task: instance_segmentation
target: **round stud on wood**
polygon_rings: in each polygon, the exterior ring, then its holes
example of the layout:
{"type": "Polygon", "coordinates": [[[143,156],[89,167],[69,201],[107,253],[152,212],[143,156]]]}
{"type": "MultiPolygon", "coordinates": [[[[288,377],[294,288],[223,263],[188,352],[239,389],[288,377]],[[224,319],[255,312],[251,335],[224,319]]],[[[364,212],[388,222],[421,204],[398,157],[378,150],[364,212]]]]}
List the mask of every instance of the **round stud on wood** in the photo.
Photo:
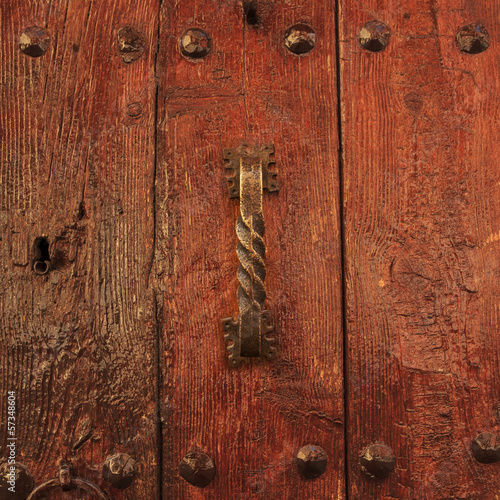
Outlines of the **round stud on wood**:
{"type": "Polygon", "coordinates": [[[211,49],[211,41],[207,33],[200,29],[196,28],[190,28],[185,31],[180,38],[179,43],[181,54],[188,58],[196,58],[194,59],[202,58],[208,55],[211,49]]]}
{"type": "Polygon", "coordinates": [[[298,451],[296,459],[296,465],[299,472],[305,479],[313,479],[322,475],[326,470],[328,458],[325,450],[319,446],[310,444],[303,447],[298,451]]]}
{"type": "Polygon", "coordinates": [[[40,57],[47,51],[50,41],[50,37],[48,33],[44,28],[34,26],[26,29],[21,35],[19,39],[19,46],[21,51],[25,54],[32,57],[40,57]]]}
{"type": "Polygon", "coordinates": [[[286,31],[284,42],[287,49],[291,52],[298,55],[303,55],[307,54],[315,47],[316,41],[316,36],[314,30],[309,26],[305,24],[295,24],[286,31]]]}
{"type": "Polygon", "coordinates": [[[117,30],[117,37],[118,49],[123,62],[130,63],[136,60],[143,55],[145,48],[145,42],[144,37],[134,26],[124,26],[117,30]]]}
{"type": "Polygon", "coordinates": [[[379,21],[375,20],[366,23],[360,30],[358,38],[361,47],[369,51],[374,52],[383,51],[389,42],[390,36],[390,31],[387,25],[379,21]]]}
{"type": "Polygon", "coordinates": [[[464,53],[473,54],[477,54],[486,50],[490,46],[489,34],[485,27],[479,24],[471,23],[460,28],[456,36],[457,44],[460,51],[464,53]]]}
{"type": "Polygon", "coordinates": [[[132,459],[129,455],[122,453],[118,453],[106,459],[103,465],[102,474],[103,479],[110,483],[112,487],[119,489],[125,489],[131,485],[137,472],[137,466],[136,461],[132,459]]]}
{"type": "Polygon", "coordinates": [[[0,499],[25,500],[33,489],[34,487],[34,480],[27,468],[23,465],[19,463],[9,464],[6,462],[0,465],[0,499]],[[10,489],[8,488],[14,488],[14,492],[10,489]]]}
{"type": "Polygon", "coordinates": [[[133,118],[139,117],[142,113],[142,105],[138,102],[133,102],[135,103],[130,103],[127,107],[127,114],[131,117],[135,117],[133,118]]]}
{"type": "Polygon", "coordinates": [[[363,452],[360,458],[360,464],[362,469],[369,477],[373,478],[382,479],[389,475],[395,469],[395,457],[390,447],[384,444],[370,444],[363,452]]]}
{"type": "Polygon", "coordinates": [[[476,461],[482,463],[494,463],[500,461],[500,441],[497,435],[489,432],[482,432],[472,441],[471,450],[476,461]]]}
{"type": "Polygon", "coordinates": [[[216,469],[213,459],[206,454],[201,452],[189,452],[182,460],[179,465],[179,473],[181,477],[191,484],[197,487],[202,488],[206,487],[214,478],[216,474],[216,469]]]}

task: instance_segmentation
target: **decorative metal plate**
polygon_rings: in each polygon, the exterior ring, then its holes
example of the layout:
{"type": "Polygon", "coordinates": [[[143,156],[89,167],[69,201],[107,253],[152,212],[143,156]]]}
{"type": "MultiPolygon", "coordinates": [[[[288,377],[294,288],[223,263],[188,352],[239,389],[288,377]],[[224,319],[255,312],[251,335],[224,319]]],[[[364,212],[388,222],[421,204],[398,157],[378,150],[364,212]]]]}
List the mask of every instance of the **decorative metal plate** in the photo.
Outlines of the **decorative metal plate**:
{"type": "Polygon", "coordinates": [[[245,146],[224,150],[224,158],[227,163],[225,168],[233,172],[228,178],[230,198],[240,198],[240,212],[236,225],[236,231],[238,242],[236,251],[239,259],[238,276],[239,285],[238,290],[239,318],[227,318],[222,320],[226,341],[233,343],[228,346],[230,366],[238,367],[241,362],[253,357],[270,358],[275,357],[274,339],[267,336],[273,329],[271,323],[270,312],[264,309],[266,294],[264,283],[266,272],[264,259],[265,253],[264,235],[265,227],[262,206],[263,190],[266,189],[270,192],[278,192],[277,173],[269,168],[275,162],[270,158],[274,151],[273,145],[267,145],[260,148],[249,148],[245,146]]]}

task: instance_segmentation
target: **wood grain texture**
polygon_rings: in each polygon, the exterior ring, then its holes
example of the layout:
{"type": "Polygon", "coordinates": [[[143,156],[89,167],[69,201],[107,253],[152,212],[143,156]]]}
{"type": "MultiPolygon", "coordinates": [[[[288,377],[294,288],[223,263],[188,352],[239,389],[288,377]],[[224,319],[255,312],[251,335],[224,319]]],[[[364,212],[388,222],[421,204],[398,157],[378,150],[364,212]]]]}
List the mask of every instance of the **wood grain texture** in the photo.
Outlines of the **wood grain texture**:
{"type": "Polygon", "coordinates": [[[357,2],[341,0],[340,24],[344,169],[344,201],[346,253],[349,493],[352,498],[445,499],[451,498],[498,499],[500,464],[481,465],[471,457],[471,442],[480,431],[499,431],[499,327],[498,244],[500,205],[498,194],[500,170],[496,156],[500,144],[498,86],[499,76],[498,0],[410,2],[377,1],[357,2]],[[392,446],[397,458],[396,470],[384,481],[369,480],[360,472],[359,455],[369,443],[380,441],[392,446]],[[491,47],[478,55],[461,54],[454,39],[459,26],[479,21],[491,32],[491,47]],[[357,37],[360,26],[376,18],[391,27],[391,40],[385,52],[371,53],[360,48],[357,37]]]}
{"type": "MultiPolygon", "coordinates": [[[[1,268],[0,306],[1,394],[0,400],[2,457],[4,453],[6,402],[7,390],[17,391],[17,459],[31,469],[37,485],[56,476],[59,459],[70,463],[72,474],[100,485],[113,499],[155,498],[158,494],[157,461],[157,343],[153,295],[149,287],[149,272],[152,264],[154,243],[154,111],[155,107],[154,52],[156,48],[158,2],[55,0],[44,2],[2,2],[0,61],[1,137],[0,186],[1,268]],[[140,473],[133,486],[121,493],[101,480],[100,467],[108,455],[123,451],[137,460],[140,473]],[[116,41],[116,30],[130,24],[142,32],[146,51],[140,59],[128,65],[121,60],[116,41]],[[33,58],[21,53],[18,46],[19,35],[29,26],[46,27],[51,37],[49,50],[43,57],[33,58]],[[47,237],[53,270],[43,277],[32,273],[33,244],[36,237],[47,237]],[[143,107],[140,116],[130,117],[127,107],[134,102],[143,107]]],[[[59,498],[60,493],[53,492],[49,498],[59,498]]]]}
{"type": "Polygon", "coordinates": [[[257,2],[257,24],[246,25],[241,2],[190,0],[180,3],[163,3],[158,64],[159,85],[157,199],[157,251],[158,309],[162,340],[162,385],[161,406],[164,428],[164,498],[344,498],[343,400],[340,242],[334,15],[332,4],[312,1],[257,2]],[[245,143],[255,146],[274,144],[280,192],[264,195],[267,307],[272,313],[279,358],[272,362],[255,362],[238,369],[229,368],[220,319],[237,314],[237,266],[235,225],[239,201],[228,198],[222,150],[245,143]],[[214,481],[203,490],[189,485],[178,475],[177,466],[184,455],[193,450],[201,450],[213,458],[218,469],[214,481]],[[292,461],[301,446],[311,443],[321,446],[328,452],[329,462],[326,474],[312,482],[300,478],[292,461]],[[318,45],[308,56],[300,57],[287,52],[283,44],[285,29],[299,21],[310,23],[318,35],[318,45]],[[191,62],[178,53],[178,39],[185,29],[195,27],[205,29],[212,38],[212,51],[207,58],[191,62]]]}

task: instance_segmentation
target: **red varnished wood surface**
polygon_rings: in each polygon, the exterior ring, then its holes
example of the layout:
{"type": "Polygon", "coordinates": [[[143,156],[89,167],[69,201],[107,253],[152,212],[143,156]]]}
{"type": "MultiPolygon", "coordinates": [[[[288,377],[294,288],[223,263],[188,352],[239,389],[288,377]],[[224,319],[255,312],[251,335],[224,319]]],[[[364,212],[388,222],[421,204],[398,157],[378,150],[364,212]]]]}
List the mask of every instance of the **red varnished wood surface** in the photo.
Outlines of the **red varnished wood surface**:
{"type": "Polygon", "coordinates": [[[0,126],[0,260],[2,268],[0,295],[0,440],[5,440],[6,391],[17,391],[17,459],[29,467],[37,484],[56,476],[60,460],[70,463],[72,474],[98,484],[112,499],[213,498],[494,499],[500,487],[498,464],[478,464],[471,455],[471,442],[480,431],[499,431],[498,312],[499,173],[495,154],[500,144],[498,90],[498,2],[438,0],[432,3],[341,0],[338,20],[332,2],[305,0],[256,2],[256,24],[246,22],[242,1],[197,0],[132,3],[127,0],[99,2],[53,0],[49,2],[3,2],[1,15],[0,126]],[[223,149],[274,144],[280,192],[264,194],[267,308],[271,311],[277,340],[278,359],[233,369],[228,364],[220,319],[238,315],[235,225],[239,201],[228,197],[223,149]],[[217,476],[205,490],[193,487],[178,475],[178,464],[186,453],[197,450],[209,454],[217,465],[217,476]],[[134,485],[120,492],[101,480],[101,462],[116,451],[130,454],[139,464],[134,485]],[[397,468],[384,480],[369,479],[360,470],[359,455],[366,446],[379,441],[393,447],[397,468]],[[325,474],[314,481],[301,479],[293,462],[298,449],[313,443],[326,449],[329,460],[325,474]],[[480,21],[490,31],[491,47],[477,56],[459,53],[454,37],[460,25],[480,21]],[[310,24],[318,34],[315,50],[302,57],[289,53],[282,43],[286,29],[297,22],[310,24]],[[181,56],[177,43],[185,28],[203,28],[212,39],[209,57],[194,61],[181,56]],[[362,50],[356,37],[363,24],[376,18],[391,28],[390,44],[380,53],[362,50]],[[48,53],[33,59],[18,51],[19,34],[33,24],[46,28],[52,37],[48,53]],[[128,65],[121,60],[115,39],[118,28],[133,25],[144,39],[145,54],[128,65]],[[47,237],[53,268],[45,277],[32,273],[33,243],[37,237],[47,237]],[[342,134],[342,161],[339,167],[339,120],[342,134]],[[340,26],[337,60],[335,24],[340,26]],[[337,103],[337,77],[340,81],[341,103],[337,103]],[[344,382],[343,343],[347,346],[344,382]]]}
{"type": "Polygon", "coordinates": [[[188,1],[171,8],[167,3],[162,6],[159,59],[157,206],[157,265],[162,377],[161,414],[163,419],[164,465],[164,498],[344,498],[340,229],[339,218],[334,15],[331,4],[308,1],[258,3],[256,26],[245,23],[241,2],[188,1]],[[238,287],[235,225],[239,201],[228,198],[222,150],[245,143],[255,145],[274,144],[280,192],[264,196],[268,304],[276,329],[278,359],[232,370],[228,365],[220,319],[238,314],[236,291],[238,287]],[[180,479],[176,468],[185,453],[198,449],[213,457],[217,467],[217,478],[203,491],[180,479]],[[300,447],[313,442],[326,450],[330,459],[326,473],[314,482],[300,478],[292,461],[300,447]],[[312,24],[318,35],[318,46],[306,57],[289,54],[283,44],[285,29],[300,20],[312,24]],[[214,46],[208,57],[195,62],[185,59],[176,48],[180,34],[191,26],[207,30],[214,46]]]}
{"type": "Polygon", "coordinates": [[[436,2],[340,1],[340,56],[344,161],[344,212],[345,216],[348,431],[349,490],[351,498],[497,499],[499,487],[499,464],[481,465],[474,460],[470,451],[471,441],[480,431],[498,432],[499,423],[498,338],[498,241],[499,221],[498,180],[500,173],[496,153],[500,144],[498,87],[499,77],[498,18],[499,2],[473,2],[440,0],[436,2]],[[396,470],[384,481],[369,481],[361,474],[357,458],[365,446],[378,440],[392,446],[397,458],[396,470]],[[454,38],[459,26],[480,21],[491,34],[491,47],[478,55],[460,54],[454,38]],[[356,36],[361,25],[376,18],[391,28],[390,44],[384,52],[371,53],[361,49],[356,36]]]}
{"type": "MultiPolygon", "coordinates": [[[[7,390],[17,392],[17,459],[31,469],[37,486],[57,475],[59,459],[69,463],[73,475],[97,483],[114,499],[152,499],[158,495],[157,462],[157,372],[156,333],[153,296],[148,287],[153,255],[154,114],[155,86],[153,65],[157,31],[158,2],[135,3],[125,0],[103,2],[55,1],[45,2],[2,2],[0,58],[1,66],[0,232],[1,236],[0,341],[1,359],[0,398],[2,459],[5,455],[7,390]],[[123,492],[111,489],[100,477],[100,466],[108,455],[124,451],[137,460],[140,473],[134,485],[123,492]],[[143,57],[128,65],[122,62],[116,44],[116,30],[125,25],[133,25],[143,33],[146,49],[143,57]],[[28,26],[46,27],[52,39],[46,55],[34,59],[19,51],[18,38],[28,26]],[[53,270],[45,276],[35,275],[31,268],[33,243],[36,237],[47,237],[53,270]],[[140,103],[143,113],[135,119],[128,115],[128,104],[140,103]]],[[[82,498],[83,492],[66,494],[65,498],[82,498]]],[[[62,492],[53,491],[47,498],[61,498],[62,492]]]]}

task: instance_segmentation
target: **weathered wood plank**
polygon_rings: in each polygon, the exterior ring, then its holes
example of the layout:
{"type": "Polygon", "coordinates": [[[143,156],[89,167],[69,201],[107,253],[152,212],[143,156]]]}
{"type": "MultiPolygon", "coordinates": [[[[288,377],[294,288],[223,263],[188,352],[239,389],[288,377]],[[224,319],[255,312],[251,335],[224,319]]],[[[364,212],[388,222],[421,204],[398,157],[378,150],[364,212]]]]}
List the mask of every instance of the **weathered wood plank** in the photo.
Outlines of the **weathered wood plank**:
{"type": "Polygon", "coordinates": [[[157,193],[157,263],[159,318],[162,335],[164,458],[165,498],[326,498],[344,498],[344,475],[340,235],[336,103],[334,13],[331,5],[313,1],[257,2],[256,24],[246,24],[242,3],[193,0],[181,3],[163,2],[158,70],[160,76],[157,193]],[[254,146],[274,143],[280,192],[264,195],[268,308],[272,314],[278,346],[278,359],[235,369],[229,367],[220,319],[237,314],[237,266],[235,225],[239,201],[228,198],[222,150],[245,143],[254,146]],[[190,485],[178,475],[177,466],[186,453],[194,450],[201,450],[213,458],[218,469],[214,481],[203,490],[190,485]],[[324,447],[330,459],[325,475],[311,482],[300,478],[292,460],[301,446],[312,443],[324,447]],[[317,30],[318,46],[307,56],[299,57],[288,52],[283,45],[285,29],[302,20],[317,30]],[[186,28],[206,29],[212,39],[212,53],[197,61],[186,60],[178,51],[178,38],[186,28]]]}
{"type": "Polygon", "coordinates": [[[460,1],[412,2],[368,1],[363,3],[341,0],[340,20],[344,170],[344,192],[347,304],[348,434],[350,496],[358,498],[496,498],[499,486],[499,465],[478,464],[471,455],[471,442],[480,431],[498,432],[499,425],[498,402],[498,263],[499,199],[497,195],[500,171],[496,157],[500,144],[498,86],[500,81],[497,25],[500,8],[498,1],[460,1]],[[368,480],[360,470],[359,455],[368,444],[381,441],[393,447],[397,461],[395,471],[384,481],[368,480]],[[454,38],[460,26],[473,22],[484,24],[491,34],[491,45],[483,54],[461,54],[454,38]],[[361,49],[357,37],[360,26],[376,18],[391,27],[390,43],[385,51],[374,53],[361,49]]]}
{"type": "Polygon", "coordinates": [[[72,474],[98,484],[116,499],[156,498],[158,494],[157,462],[157,345],[153,295],[149,291],[149,272],[152,264],[154,241],[154,213],[153,209],[155,112],[154,52],[156,48],[158,1],[137,3],[126,0],[99,2],[53,0],[49,2],[2,2],[0,87],[2,147],[0,151],[0,204],[2,283],[0,291],[1,358],[0,385],[2,392],[0,399],[2,458],[5,452],[6,391],[15,390],[17,397],[17,459],[31,469],[37,485],[57,475],[59,459],[70,464],[72,474]],[[120,493],[101,480],[100,466],[107,456],[122,451],[137,460],[140,473],[133,486],[120,493]],[[122,62],[117,46],[117,30],[125,25],[133,25],[143,34],[145,54],[130,65],[122,62]],[[48,29],[51,43],[46,54],[36,59],[20,52],[18,45],[19,35],[30,25],[48,29]],[[33,246],[36,237],[47,238],[52,270],[42,277],[32,272],[33,246]]]}

